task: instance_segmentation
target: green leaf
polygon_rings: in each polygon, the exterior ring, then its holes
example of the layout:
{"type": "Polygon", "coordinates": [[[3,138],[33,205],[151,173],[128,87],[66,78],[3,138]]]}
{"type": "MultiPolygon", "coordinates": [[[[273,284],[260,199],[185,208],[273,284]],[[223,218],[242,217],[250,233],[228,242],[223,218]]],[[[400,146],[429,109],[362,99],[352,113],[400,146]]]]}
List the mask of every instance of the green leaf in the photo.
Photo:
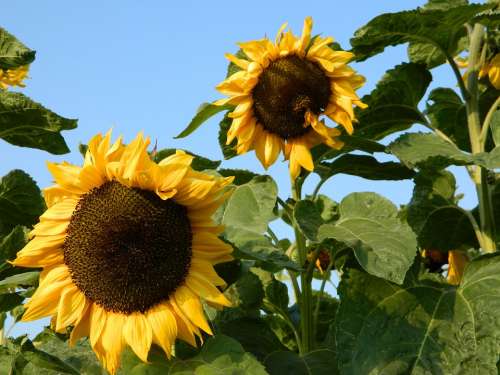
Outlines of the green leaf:
{"type": "Polygon", "coordinates": [[[309,200],[301,200],[303,201],[298,201],[295,205],[293,213],[294,219],[301,231],[309,240],[313,241],[317,241],[317,237],[318,231],[320,227],[324,222],[321,216],[321,213],[316,206],[315,203],[309,200]]]}
{"type": "MultiPolygon", "coordinates": [[[[456,94],[454,90],[447,88],[437,88],[430,93],[428,99],[426,112],[430,118],[432,127],[438,129],[448,136],[462,150],[471,152],[470,142],[468,132],[466,108],[460,97],[456,94]]],[[[500,94],[500,91],[490,88],[480,94],[479,101],[479,111],[481,123],[483,122],[491,106],[500,94]]],[[[494,146],[493,141],[489,138],[485,148],[490,151],[494,146]]]]}
{"type": "Polygon", "coordinates": [[[444,251],[454,250],[461,247],[474,248],[479,248],[479,244],[470,221],[468,217],[462,208],[455,206],[444,206],[436,209],[429,214],[422,229],[418,234],[418,240],[421,247],[425,249],[432,249],[444,251]]]}
{"type": "MultiPolygon", "coordinates": [[[[27,242],[25,228],[19,225],[14,227],[10,233],[1,240],[0,245],[0,264],[5,262],[8,260],[12,260],[16,257],[17,252],[23,248],[27,242]]],[[[0,265],[0,271],[2,268],[0,265]]]]}
{"type": "Polygon", "coordinates": [[[335,350],[335,346],[325,346],[325,341],[329,332],[330,327],[334,324],[335,318],[339,303],[338,299],[334,298],[324,291],[320,298],[320,292],[313,292],[313,296],[312,301],[315,307],[319,300],[319,306],[317,319],[316,334],[316,340],[319,346],[324,347],[328,349],[335,350]]]}
{"type": "Polygon", "coordinates": [[[210,103],[203,103],[199,108],[195,116],[184,130],[173,139],[177,139],[186,137],[192,133],[202,125],[207,120],[215,115],[220,112],[229,110],[233,108],[233,106],[229,105],[218,106],[210,103]]]}
{"type": "Polygon", "coordinates": [[[337,367],[335,352],[328,349],[318,349],[310,352],[301,357],[296,353],[288,351],[280,351],[271,353],[266,358],[264,363],[269,374],[274,375],[290,374],[297,375],[335,375],[339,374],[337,367]]]}
{"type": "Polygon", "coordinates": [[[227,160],[237,156],[237,151],[236,153],[235,147],[237,142],[235,138],[228,146],[227,141],[227,133],[232,123],[232,119],[227,116],[227,113],[219,125],[218,141],[225,160],[227,160]]]}
{"type": "Polygon", "coordinates": [[[253,178],[258,176],[259,175],[255,173],[247,170],[241,169],[219,169],[218,172],[221,175],[225,177],[234,176],[235,178],[233,182],[233,184],[238,185],[242,185],[247,183],[251,181],[253,178]]]}
{"type": "Polygon", "coordinates": [[[8,91],[0,91],[0,138],[14,145],[25,147],[35,148],[47,151],[53,154],[66,154],[69,150],[60,132],[63,130],[69,130],[77,127],[77,120],[72,119],[68,119],[58,115],[22,94],[8,91]]]}
{"type": "Polygon", "coordinates": [[[319,228],[318,237],[319,241],[331,238],[344,243],[354,250],[355,256],[362,267],[371,274],[381,277],[399,284],[403,282],[406,272],[411,265],[416,254],[417,244],[415,235],[407,224],[397,218],[397,208],[388,200],[374,193],[353,193],[346,197],[340,204],[340,219],[334,224],[324,224],[319,228]]]}
{"type": "Polygon", "coordinates": [[[59,373],[68,374],[80,375],[80,373],[74,368],[57,357],[49,354],[43,351],[36,349],[28,339],[22,346],[22,354],[25,360],[29,361],[32,364],[39,369],[46,369],[53,370],[59,373]]]}
{"type": "Polygon", "coordinates": [[[375,140],[379,140],[392,133],[404,130],[417,123],[426,124],[426,119],[417,107],[433,77],[422,65],[410,63],[403,63],[386,72],[375,88],[370,94],[363,97],[362,101],[367,104],[369,108],[356,110],[356,117],[360,123],[355,128],[356,136],[375,140]]]}
{"type": "Polygon", "coordinates": [[[44,211],[45,205],[41,195],[41,191],[31,177],[21,170],[13,170],[3,177],[0,181],[0,233],[8,233],[17,225],[23,225],[29,227],[36,223],[39,217],[44,211]]]}
{"type": "Polygon", "coordinates": [[[230,375],[235,374],[266,375],[264,368],[252,355],[244,351],[243,347],[239,343],[233,339],[223,335],[218,335],[208,339],[203,346],[199,354],[187,360],[177,360],[167,361],[166,357],[157,354],[148,358],[150,363],[143,363],[128,349],[122,359],[122,367],[119,374],[128,375],[186,375],[190,374],[211,375],[230,375]]]}
{"type": "Polygon", "coordinates": [[[24,298],[15,293],[11,293],[7,294],[4,294],[0,295],[0,312],[6,312],[11,310],[18,306],[23,302],[24,298]]]}
{"type": "Polygon", "coordinates": [[[420,248],[445,251],[457,249],[461,247],[469,247],[478,248],[478,243],[473,228],[464,210],[457,206],[455,195],[456,183],[452,173],[445,171],[426,171],[418,174],[415,179],[415,184],[412,199],[407,207],[407,219],[413,230],[418,236],[420,248]]]}
{"type": "Polygon", "coordinates": [[[314,202],[317,208],[320,212],[320,215],[324,222],[326,223],[337,220],[339,217],[338,208],[339,204],[326,196],[321,194],[318,194],[315,199],[314,202]]]}
{"type": "Polygon", "coordinates": [[[234,285],[227,293],[231,296],[231,300],[234,301],[235,306],[238,306],[246,310],[257,309],[261,306],[264,296],[264,292],[262,283],[258,276],[251,272],[247,272],[241,277],[240,277],[234,285]]]}
{"type": "Polygon", "coordinates": [[[357,61],[362,61],[381,52],[387,47],[412,42],[417,42],[432,45],[448,56],[455,56],[458,51],[458,41],[464,34],[465,30],[464,25],[481,11],[487,9],[488,6],[476,4],[457,6],[444,10],[436,7],[429,9],[419,9],[394,13],[387,13],[376,17],[367,24],[356,31],[351,41],[352,51],[356,56],[357,61]]]}
{"type": "MultiPolygon", "coordinates": [[[[197,171],[210,170],[214,170],[218,168],[221,163],[219,160],[215,161],[209,159],[204,157],[185,150],[182,150],[191,156],[195,156],[190,166],[197,171]]],[[[166,158],[176,153],[177,149],[167,148],[169,149],[163,149],[155,153],[153,160],[157,163],[166,158]]]]}
{"type": "Polygon", "coordinates": [[[285,284],[273,278],[268,284],[265,288],[265,294],[268,301],[283,311],[287,311],[289,302],[288,288],[285,284]]]}
{"type": "MultiPolygon", "coordinates": [[[[107,373],[102,367],[91,348],[87,339],[79,340],[72,348],[62,335],[57,334],[47,328],[33,339],[34,344],[38,349],[57,357],[76,370],[81,375],[107,375],[107,373]]],[[[60,374],[60,371],[37,367],[33,364],[27,364],[24,375],[53,375],[60,374]]]]}
{"type": "Polygon", "coordinates": [[[388,150],[401,160],[402,162],[410,168],[431,168],[437,170],[442,169],[450,165],[466,165],[474,163],[474,158],[470,155],[463,152],[454,145],[446,141],[431,133],[406,133],[399,137],[388,146],[388,150]]]}
{"type": "Polygon", "coordinates": [[[500,306],[500,256],[495,254],[477,258],[467,266],[461,285],[456,287],[427,280],[407,283],[400,287],[352,268],[343,279],[339,288],[341,303],[336,319],[337,332],[336,336],[339,365],[342,374],[425,374],[497,374],[499,328],[497,321],[497,313],[500,306]]]}
{"type": "Polygon", "coordinates": [[[380,162],[372,156],[351,154],[346,154],[336,159],[332,162],[323,162],[318,166],[316,166],[314,171],[323,179],[327,179],[336,174],[345,174],[362,177],[367,179],[376,180],[400,180],[412,178],[416,172],[396,162],[380,162]]]}
{"type": "Polygon", "coordinates": [[[39,273],[37,270],[32,272],[26,272],[14,275],[6,278],[0,282],[0,292],[4,292],[18,287],[25,287],[37,285],[38,281],[39,273]]]}
{"type": "Polygon", "coordinates": [[[365,138],[354,136],[350,136],[346,134],[343,134],[338,137],[345,145],[339,150],[334,149],[324,144],[318,145],[311,149],[311,153],[316,166],[323,160],[330,160],[352,151],[357,150],[372,154],[376,152],[385,152],[385,146],[375,141],[365,138]]]}
{"type": "Polygon", "coordinates": [[[16,38],[4,29],[0,27],[0,69],[10,69],[19,67],[25,65],[29,64],[34,61],[35,57],[35,51],[29,49],[16,38]]]}
{"type": "Polygon", "coordinates": [[[254,355],[258,360],[263,361],[266,356],[271,352],[279,350],[286,350],[274,333],[263,319],[259,318],[244,317],[216,323],[217,331],[238,341],[246,351],[254,355]]]}

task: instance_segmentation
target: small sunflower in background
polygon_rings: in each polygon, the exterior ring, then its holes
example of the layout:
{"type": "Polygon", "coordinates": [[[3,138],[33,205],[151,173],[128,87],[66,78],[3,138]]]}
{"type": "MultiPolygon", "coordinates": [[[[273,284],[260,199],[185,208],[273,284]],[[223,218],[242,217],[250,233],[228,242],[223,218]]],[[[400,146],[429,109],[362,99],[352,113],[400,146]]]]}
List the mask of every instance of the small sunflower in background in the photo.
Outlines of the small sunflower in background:
{"type": "Polygon", "coordinates": [[[482,67],[479,73],[479,78],[484,78],[482,77],[488,76],[490,83],[498,90],[500,90],[500,53],[497,54],[488,62],[482,67]]]}
{"type": "Polygon", "coordinates": [[[344,144],[335,138],[341,134],[340,129],[328,127],[319,116],[324,115],[343,126],[350,135],[353,131],[354,114],[352,106],[366,107],[354,91],[364,84],[365,79],[346,64],[355,56],[347,51],[337,51],[331,48],[333,41],[331,37],[311,36],[312,20],[309,16],[304,22],[302,36],[297,37],[289,30],[285,32],[286,24],[281,27],[274,43],[267,38],[238,44],[242,50],[238,55],[226,54],[227,59],[240,69],[217,86],[217,90],[229,97],[215,101],[216,105],[232,104],[236,108],[228,115],[233,121],[227,133],[227,145],[237,138],[236,152],[242,154],[253,149],[263,166],[267,168],[275,162],[280,152],[284,152],[285,157],[289,162],[290,173],[293,180],[299,175],[302,167],[311,172],[314,168],[310,148],[322,143],[339,150],[344,144]]]}
{"type": "Polygon", "coordinates": [[[174,339],[179,338],[196,346],[196,336],[201,337],[201,332],[212,333],[203,312],[201,299],[215,307],[230,306],[229,302],[217,287],[226,285],[213,268],[214,264],[231,260],[232,248],[217,237],[224,230],[210,219],[228,195],[227,186],[233,178],[221,178],[195,171],[190,167],[193,157],[180,151],[157,164],[152,161],[147,151],[149,141],[140,134],[127,146],[119,139],[112,144],[110,131],[105,136],[97,135],[89,143],[83,166],[49,163],[49,169],[55,180],[55,185],[44,190],[44,197],[48,208],[30,234],[32,239],[18,254],[13,264],[17,266],[42,268],[38,289],[27,303],[23,321],[30,321],[52,315],[52,325],[56,331],[65,331],[66,327],[73,326],[69,344],[74,344],[80,337],[89,336],[91,346],[99,359],[110,373],[116,372],[123,347],[128,344],[142,361],[146,361],[151,344],[156,343],[170,356],[174,339]]]}
{"type": "Polygon", "coordinates": [[[14,87],[15,86],[21,87],[25,87],[23,80],[28,76],[29,65],[25,65],[16,68],[10,69],[0,69],[0,89],[6,89],[10,86],[14,87]]]}

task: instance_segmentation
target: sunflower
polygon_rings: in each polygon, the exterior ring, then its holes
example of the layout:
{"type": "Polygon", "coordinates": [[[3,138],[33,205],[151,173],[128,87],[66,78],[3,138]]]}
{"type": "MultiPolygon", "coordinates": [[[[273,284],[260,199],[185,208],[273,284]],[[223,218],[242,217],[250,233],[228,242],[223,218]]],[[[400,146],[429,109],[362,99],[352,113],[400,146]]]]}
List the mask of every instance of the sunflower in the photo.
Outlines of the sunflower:
{"type": "Polygon", "coordinates": [[[22,81],[26,78],[29,69],[29,65],[25,65],[12,69],[7,69],[5,70],[0,68],[0,89],[5,89],[9,86],[14,86],[25,87],[25,85],[22,81]]]}
{"type": "Polygon", "coordinates": [[[112,144],[110,131],[105,136],[97,135],[89,143],[83,166],[48,163],[56,184],[44,190],[44,197],[48,208],[30,234],[32,240],[18,253],[13,265],[42,268],[38,289],[27,303],[23,321],[30,321],[51,315],[55,331],[63,331],[69,326],[73,326],[70,338],[71,346],[82,336],[89,336],[91,346],[99,359],[111,374],[119,367],[120,352],[128,344],[141,360],[146,361],[152,343],[159,345],[170,358],[172,345],[177,337],[193,345],[197,344],[196,337],[202,338],[202,331],[212,334],[204,315],[201,300],[217,308],[231,305],[217,287],[226,285],[213,268],[214,264],[231,260],[231,248],[217,237],[224,229],[212,221],[211,217],[229,193],[227,186],[233,178],[221,178],[194,171],[190,166],[193,157],[180,150],[157,164],[151,160],[147,151],[149,140],[140,134],[129,145],[123,145],[120,138],[112,144]]]}
{"type": "MultiPolygon", "coordinates": [[[[489,60],[489,61],[484,63],[481,67],[478,74],[478,78],[483,78],[487,76],[491,84],[498,90],[500,90],[500,53],[498,53],[489,60]]],[[[468,68],[468,60],[464,58],[458,57],[455,58],[455,62],[459,68],[464,69],[468,68]]],[[[463,80],[466,80],[468,76],[468,71],[462,76],[463,80]]]]}
{"type": "Polygon", "coordinates": [[[240,69],[217,86],[217,90],[229,97],[215,101],[216,105],[232,104],[236,107],[228,116],[233,119],[227,134],[227,145],[231,144],[237,137],[236,152],[241,154],[253,149],[261,163],[266,169],[275,162],[281,151],[290,163],[289,167],[293,180],[299,175],[302,167],[311,172],[314,168],[310,148],[321,143],[337,149],[342,147],[343,143],[334,137],[341,135],[339,129],[328,127],[319,117],[324,115],[343,126],[348,133],[352,135],[354,118],[353,105],[366,108],[354,91],[364,83],[364,78],[346,65],[353,57],[353,53],[331,49],[333,38],[316,36],[311,38],[312,19],[308,16],[304,22],[302,37],[297,37],[289,30],[285,33],[286,23],[281,27],[274,43],[267,38],[238,44],[242,50],[238,55],[226,54],[226,58],[240,69]]]}

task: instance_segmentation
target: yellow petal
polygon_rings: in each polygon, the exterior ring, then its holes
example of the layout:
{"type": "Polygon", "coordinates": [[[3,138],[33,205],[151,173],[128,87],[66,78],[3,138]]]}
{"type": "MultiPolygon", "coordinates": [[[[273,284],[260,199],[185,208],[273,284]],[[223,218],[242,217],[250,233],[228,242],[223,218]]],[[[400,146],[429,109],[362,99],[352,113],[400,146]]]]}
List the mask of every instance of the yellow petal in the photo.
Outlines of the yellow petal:
{"type": "Polygon", "coordinates": [[[297,141],[293,144],[292,155],[293,153],[294,157],[302,167],[310,171],[314,170],[314,165],[311,154],[308,148],[304,143],[297,141]]]}
{"type": "Polygon", "coordinates": [[[109,312],[107,314],[106,326],[105,324],[99,340],[99,345],[97,346],[100,350],[100,359],[103,363],[104,367],[113,375],[118,369],[120,365],[120,359],[121,353],[124,347],[124,342],[122,333],[125,321],[128,317],[122,314],[109,312]]]}
{"type": "Polygon", "coordinates": [[[60,297],[59,304],[57,310],[56,331],[60,332],[69,326],[74,324],[78,320],[82,314],[85,308],[85,297],[75,285],[71,284],[70,286],[66,287],[60,297]]]}
{"type": "Polygon", "coordinates": [[[85,301],[85,305],[82,313],[79,319],[75,323],[70,335],[69,343],[70,347],[74,346],[78,340],[82,337],[88,337],[90,334],[90,310],[91,310],[89,301],[85,301]]]}
{"type": "Polygon", "coordinates": [[[147,317],[152,328],[153,336],[153,342],[160,346],[169,358],[171,354],[171,350],[177,336],[177,323],[174,315],[167,304],[160,304],[148,310],[147,317]]]}
{"type": "Polygon", "coordinates": [[[280,152],[281,148],[281,140],[276,135],[268,133],[266,138],[264,154],[265,168],[267,168],[273,164],[276,160],[280,152]]]}
{"type": "Polygon", "coordinates": [[[101,335],[105,326],[107,318],[107,312],[102,308],[98,305],[94,303],[91,307],[90,314],[90,334],[89,336],[91,345],[94,350],[99,341],[101,335]]]}
{"type": "Polygon", "coordinates": [[[465,267],[469,261],[468,257],[464,252],[458,251],[448,251],[448,262],[449,266],[447,279],[449,283],[455,285],[459,285],[462,279],[464,273],[465,267]]]}
{"type": "Polygon", "coordinates": [[[191,274],[186,279],[186,285],[195,293],[208,301],[224,306],[230,307],[231,303],[227,299],[217,288],[210,283],[210,281],[200,275],[196,274],[191,274]]]}
{"type": "Polygon", "coordinates": [[[212,332],[207,322],[203,312],[203,308],[200,301],[199,297],[195,294],[188,288],[185,286],[180,286],[174,293],[175,300],[178,306],[184,314],[192,323],[206,332],[212,335],[212,332]]]}
{"type": "Polygon", "coordinates": [[[150,324],[144,314],[138,313],[134,313],[127,316],[124,326],[123,335],[125,340],[135,353],[143,362],[147,362],[148,355],[152,341],[152,329],[150,324]]]}

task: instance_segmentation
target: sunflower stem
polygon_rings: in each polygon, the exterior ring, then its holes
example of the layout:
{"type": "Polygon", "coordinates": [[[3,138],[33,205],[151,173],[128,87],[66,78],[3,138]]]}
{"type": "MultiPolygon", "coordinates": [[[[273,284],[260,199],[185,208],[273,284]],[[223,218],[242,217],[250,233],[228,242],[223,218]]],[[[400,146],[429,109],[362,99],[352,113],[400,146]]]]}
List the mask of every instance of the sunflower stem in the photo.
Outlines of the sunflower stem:
{"type": "MultiPolygon", "coordinates": [[[[299,303],[300,313],[300,321],[302,341],[301,339],[300,355],[304,355],[313,350],[314,345],[313,332],[314,331],[312,317],[312,292],[311,279],[309,276],[309,268],[302,271],[300,280],[301,282],[301,294],[299,303]]],[[[304,268],[306,264],[307,256],[307,251],[305,239],[296,222],[292,219],[300,265],[304,268]]],[[[291,181],[292,191],[292,197],[297,203],[301,198],[301,184],[297,181],[291,181]]]]}
{"type": "MultiPolygon", "coordinates": [[[[467,121],[468,125],[472,154],[484,153],[485,141],[482,141],[481,132],[482,132],[479,111],[479,102],[478,75],[482,58],[481,57],[481,50],[484,34],[484,27],[479,24],[475,24],[470,34],[469,59],[467,75],[467,91],[469,95],[465,98],[466,100],[467,121]]],[[[472,179],[476,187],[479,202],[480,224],[482,234],[480,246],[486,252],[492,252],[496,251],[496,245],[494,239],[494,219],[492,207],[491,194],[487,180],[487,176],[488,170],[482,167],[475,166],[472,175],[472,179]]]]}
{"type": "Polygon", "coordinates": [[[317,326],[318,316],[319,315],[320,303],[323,296],[325,287],[327,282],[329,278],[330,271],[333,265],[333,263],[330,259],[330,262],[327,268],[324,272],[322,281],[320,287],[319,293],[318,293],[315,307],[313,317],[313,325],[316,329],[317,326]]]}

